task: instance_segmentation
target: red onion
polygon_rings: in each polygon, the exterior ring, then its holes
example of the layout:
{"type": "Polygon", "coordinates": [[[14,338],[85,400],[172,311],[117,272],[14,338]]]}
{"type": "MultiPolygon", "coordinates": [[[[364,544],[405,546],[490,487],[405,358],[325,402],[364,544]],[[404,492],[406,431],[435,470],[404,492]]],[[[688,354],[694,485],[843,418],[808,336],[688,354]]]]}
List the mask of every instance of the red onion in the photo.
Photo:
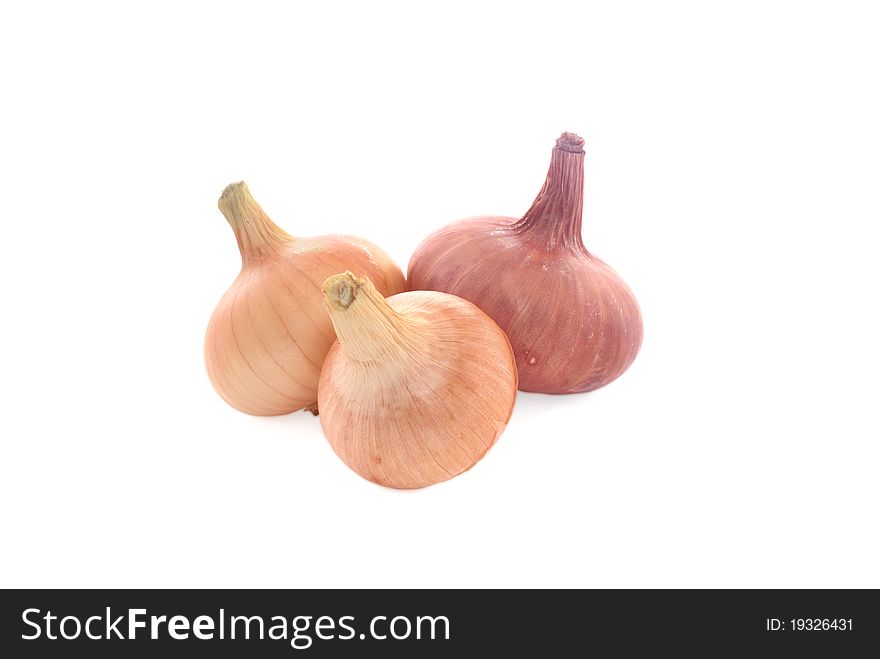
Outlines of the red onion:
{"type": "Polygon", "coordinates": [[[631,291],[615,271],[585,249],[581,235],[584,170],[583,138],[566,132],[556,141],[547,178],[532,206],[521,219],[505,217],[475,217],[450,224],[427,238],[418,248],[409,263],[408,280],[410,290],[434,290],[457,295],[479,306],[507,333],[514,350],[519,373],[520,390],[556,394],[591,391],[612,382],[630,366],[640,349],[643,331],[640,310],[631,291]]]}

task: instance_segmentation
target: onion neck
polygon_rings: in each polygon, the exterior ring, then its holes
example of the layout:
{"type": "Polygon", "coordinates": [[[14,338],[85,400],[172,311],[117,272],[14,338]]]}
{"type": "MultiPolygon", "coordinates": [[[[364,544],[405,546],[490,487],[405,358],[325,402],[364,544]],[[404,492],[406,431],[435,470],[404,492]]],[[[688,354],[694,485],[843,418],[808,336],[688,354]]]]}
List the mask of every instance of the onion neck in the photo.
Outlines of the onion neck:
{"type": "Polygon", "coordinates": [[[556,251],[562,249],[586,253],[581,234],[582,228],[584,173],[584,160],[583,139],[571,133],[563,133],[552,150],[551,162],[544,185],[530,208],[523,217],[514,224],[514,229],[530,241],[540,244],[548,251],[556,251]]]}
{"type": "Polygon", "coordinates": [[[258,260],[267,254],[275,252],[293,238],[275,224],[266,214],[252,196],[244,181],[231,184],[225,188],[218,202],[218,207],[234,231],[240,250],[243,267],[258,260]]]}
{"type": "Polygon", "coordinates": [[[329,277],[323,284],[324,299],[340,344],[349,358],[357,362],[375,362],[406,352],[408,329],[397,312],[393,310],[369,279],[356,277],[350,272],[329,277]]]}

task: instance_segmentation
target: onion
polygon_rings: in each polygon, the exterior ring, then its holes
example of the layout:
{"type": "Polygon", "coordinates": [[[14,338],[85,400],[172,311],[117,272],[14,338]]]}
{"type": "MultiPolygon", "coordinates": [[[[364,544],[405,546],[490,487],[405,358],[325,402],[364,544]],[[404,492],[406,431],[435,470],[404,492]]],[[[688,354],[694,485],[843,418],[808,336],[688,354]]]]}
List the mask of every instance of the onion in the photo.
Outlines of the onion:
{"type": "Polygon", "coordinates": [[[497,440],[510,417],[516,395],[517,375],[512,351],[505,333],[477,307],[458,297],[436,292],[409,292],[384,299],[368,279],[356,278],[350,272],[328,278],[324,285],[325,300],[338,337],[327,358],[321,376],[318,395],[322,426],[334,450],[349,467],[368,480],[394,488],[419,488],[452,478],[473,466],[497,440]]]}
{"type": "Polygon", "coordinates": [[[210,381],[223,399],[236,409],[254,415],[279,415],[308,407],[316,413],[317,388],[321,367],[335,335],[322,303],[321,283],[329,276],[346,268],[369,276],[384,294],[393,294],[406,289],[402,272],[381,249],[363,239],[343,236],[325,236],[314,238],[294,238],[275,225],[253,198],[244,181],[227,186],[217,203],[236,235],[242,259],[242,268],[237,278],[219,302],[209,322],[205,342],[205,360],[210,381]]]}
{"type": "Polygon", "coordinates": [[[634,360],[641,346],[643,329],[640,311],[632,292],[614,270],[586,250],[581,237],[584,162],[583,139],[566,132],[556,141],[547,178],[532,206],[521,219],[505,217],[475,217],[451,224],[427,238],[417,249],[409,264],[408,280],[411,290],[436,290],[458,295],[478,305],[507,332],[515,353],[521,390],[557,394],[589,391],[604,386],[622,374],[634,360]]]}

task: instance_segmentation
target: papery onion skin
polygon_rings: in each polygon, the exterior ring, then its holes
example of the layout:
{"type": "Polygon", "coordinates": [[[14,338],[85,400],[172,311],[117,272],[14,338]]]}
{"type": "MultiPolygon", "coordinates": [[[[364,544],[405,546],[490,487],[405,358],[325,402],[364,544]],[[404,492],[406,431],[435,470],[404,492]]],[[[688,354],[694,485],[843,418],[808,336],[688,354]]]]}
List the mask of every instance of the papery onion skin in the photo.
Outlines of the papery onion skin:
{"type": "Polygon", "coordinates": [[[318,388],[322,427],[334,451],[353,471],[380,485],[403,489],[419,488],[447,480],[473,467],[495,443],[509,420],[516,396],[517,374],[512,350],[504,332],[477,307],[458,297],[435,292],[408,292],[383,299],[369,281],[347,273],[329,278],[324,287],[327,304],[339,338],[327,356],[318,388]]]}
{"type": "Polygon", "coordinates": [[[251,415],[266,416],[286,414],[306,407],[316,413],[317,389],[321,366],[336,336],[324,306],[321,285],[327,277],[347,268],[373,278],[382,292],[390,295],[405,290],[404,274],[380,248],[361,238],[345,236],[324,236],[312,238],[294,238],[275,225],[253,198],[243,181],[227,187],[217,204],[235,231],[242,257],[242,269],[217,306],[208,324],[205,341],[205,361],[209,377],[218,394],[234,408],[251,415]]]}
{"type": "Polygon", "coordinates": [[[554,147],[547,179],[535,202],[523,218],[497,217],[473,217],[446,226],[427,238],[412,256],[408,270],[408,285],[411,290],[436,290],[458,295],[476,304],[506,330],[514,350],[519,371],[519,386],[522,391],[558,394],[585,392],[605,386],[621,375],[633,362],[642,344],[643,328],[641,313],[634,295],[617,273],[585,248],[581,236],[584,158],[582,138],[565,132],[554,147]]]}

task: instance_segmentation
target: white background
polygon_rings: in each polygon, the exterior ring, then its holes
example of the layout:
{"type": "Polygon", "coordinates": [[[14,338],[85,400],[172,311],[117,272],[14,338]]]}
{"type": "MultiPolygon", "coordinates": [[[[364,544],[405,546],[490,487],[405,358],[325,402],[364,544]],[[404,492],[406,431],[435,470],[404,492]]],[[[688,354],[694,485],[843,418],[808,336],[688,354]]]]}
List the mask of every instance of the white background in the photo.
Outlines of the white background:
{"type": "Polygon", "coordinates": [[[20,3],[0,9],[0,173],[2,238],[0,586],[501,587],[880,587],[878,368],[878,223],[880,219],[880,15],[870,2],[541,3],[443,3],[438,6],[322,3],[320,10],[283,3],[20,3]],[[215,202],[226,183],[244,178],[268,213],[292,234],[356,233],[383,245],[403,268],[421,238],[448,221],[473,214],[522,214],[542,185],[554,140],[564,129],[584,135],[587,145],[585,243],[622,274],[641,300],[645,325],[644,349],[629,372],[602,391],[568,398],[521,394],[507,431],[485,460],[460,478],[416,493],[382,489],[359,478],[336,459],[312,415],[252,419],[225,406],[204,373],[201,341],[210,312],[239,269],[236,243],[215,202]]]}

